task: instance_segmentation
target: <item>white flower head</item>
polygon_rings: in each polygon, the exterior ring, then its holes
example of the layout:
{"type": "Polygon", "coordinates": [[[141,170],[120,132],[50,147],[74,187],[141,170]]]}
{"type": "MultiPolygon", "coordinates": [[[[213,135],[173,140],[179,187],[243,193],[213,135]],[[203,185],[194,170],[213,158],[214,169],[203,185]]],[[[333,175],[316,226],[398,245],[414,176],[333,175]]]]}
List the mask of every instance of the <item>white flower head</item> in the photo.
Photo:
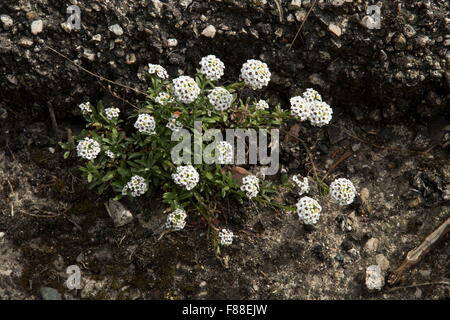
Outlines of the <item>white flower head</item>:
{"type": "Polygon", "coordinates": [[[140,132],[146,134],[153,134],[155,133],[156,123],[153,117],[148,114],[140,114],[137,119],[134,125],[135,128],[140,132]]]}
{"type": "Polygon", "coordinates": [[[182,230],[185,227],[186,223],[185,218],[186,220],[187,215],[185,211],[185,210],[179,208],[169,214],[166,223],[166,228],[176,231],[182,230]]]}
{"type": "Polygon", "coordinates": [[[149,69],[148,70],[149,74],[155,74],[155,72],[157,76],[162,79],[166,79],[169,77],[167,72],[165,68],[164,69],[161,65],[153,64],[148,64],[149,69]]]}
{"type": "Polygon", "coordinates": [[[333,181],[330,185],[330,194],[332,199],[340,205],[342,206],[351,204],[354,200],[356,194],[356,190],[352,182],[345,178],[340,178],[333,181]]]}
{"type": "Polygon", "coordinates": [[[303,97],[306,101],[311,102],[318,101],[322,101],[322,98],[320,94],[315,90],[311,88],[309,88],[303,93],[303,97]]]}
{"type": "Polygon", "coordinates": [[[113,120],[111,119],[117,118],[119,117],[120,109],[116,108],[106,108],[105,111],[106,116],[108,120],[113,120]]]}
{"type": "Polygon", "coordinates": [[[101,150],[100,145],[98,142],[91,138],[85,138],[78,143],[77,148],[77,155],[87,160],[91,160],[95,159],[100,152],[101,150]]]}
{"type": "Polygon", "coordinates": [[[299,190],[299,195],[301,195],[305,193],[308,193],[310,189],[309,184],[308,178],[306,177],[302,178],[301,175],[294,175],[293,178],[293,180],[296,184],[299,190]]]}
{"type": "Polygon", "coordinates": [[[299,218],[303,223],[308,225],[312,225],[317,223],[320,217],[320,213],[322,209],[320,205],[317,201],[312,198],[306,196],[304,197],[303,197],[298,201],[296,205],[297,207],[297,211],[299,218]]]}
{"type": "Polygon", "coordinates": [[[223,62],[215,56],[213,55],[209,55],[207,56],[202,58],[200,62],[200,66],[201,66],[200,72],[204,74],[208,80],[213,81],[219,80],[223,75],[224,73],[225,66],[223,62]]]}
{"type": "Polygon", "coordinates": [[[85,115],[92,112],[92,109],[89,102],[86,102],[81,104],[80,103],[79,108],[80,108],[83,115],[85,115]]]}
{"type": "Polygon", "coordinates": [[[105,153],[109,158],[114,159],[115,157],[115,155],[112,151],[108,150],[106,151],[105,152],[105,153]]]}
{"type": "Polygon", "coordinates": [[[233,96],[229,91],[222,87],[217,87],[212,90],[208,96],[209,102],[214,106],[217,111],[223,111],[228,109],[231,105],[233,100],[233,96]]]}
{"type": "Polygon", "coordinates": [[[127,195],[129,191],[131,195],[133,197],[137,197],[143,195],[148,190],[148,186],[143,177],[136,175],[131,178],[131,179],[124,187],[122,190],[122,195],[127,195]]]}
{"type": "Polygon", "coordinates": [[[248,175],[244,177],[242,181],[243,183],[240,189],[245,192],[248,198],[251,199],[257,196],[259,192],[259,178],[258,178],[254,175],[248,175]]]}
{"type": "Polygon", "coordinates": [[[233,159],[233,148],[231,144],[226,141],[221,141],[217,144],[216,149],[216,158],[219,164],[228,164],[232,163],[233,159]]]}
{"type": "Polygon", "coordinates": [[[174,132],[176,132],[183,128],[182,124],[178,120],[177,121],[178,117],[175,113],[171,118],[169,118],[168,122],[165,126],[174,132]]]}
{"type": "Polygon", "coordinates": [[[228,246],[232,244],[234,236],[233,232],[229,230],[225,229],[223,229],[219,232],[220,244],[224,246],[228,246]]]}
{"type": "Polygon", "coordinates": [[[176,99],[180,102],[188,104],[193,102],[198,97],[200,93],[200,89],[194,79],[188,76],[181,76],[173,80],[173,93],[176,99]]]}
{"type": "Polygon", "coordinates": [[[244,63],[241,69],[241,79],[254,90],[261,89],[265,86],[267,86],[271,78],[271,74],[267,65],[267,64],[262,62],[258,60],[251,59],[244,63]]]}
{"type": "Polygon", "coordinates": [[[176,170],[176,173],[172,174],[172,177],[175,183],[178,185],[185,187],[187,191],[191,190],[198,184],[199,180],[199,175],[196,169],[191,165],[188,165],[184,166],[178,166],[176,170]]]}
{"type": "Polygon", "coordinates": [[[255,108],[258,110],[265,110],[269,108],[269,107],[268,103],[264,100],[260,100],[256,103],[255,108]]]}
{"type": "Polygon", "coordinates": [[[291,107],[291,115],[292,115],[300,119],[300,121],[304,121],[308,119],[310,117],[311,111],[311,103],[307,101],[307,100],[300,96],[295,96],[290,99],[291,107]]]}
{"type": "Polygon", "coordinates": [[[173,97],[169,96],[171,95],[165,92],[160,92],[156,98],[155,97],[155,102],[159,104],[164,106],[165,105],[170,104],[168,103],[173,103],[174,101],[173,97]]]}
{"type": "Polygon", "coordinates": [[[309,117],[309,119],[312,125],[320,127],[326,125],[331,121],[333,112],[331,107],[325,102],[317,101],[311,103],[311,111],[309,117]]]}

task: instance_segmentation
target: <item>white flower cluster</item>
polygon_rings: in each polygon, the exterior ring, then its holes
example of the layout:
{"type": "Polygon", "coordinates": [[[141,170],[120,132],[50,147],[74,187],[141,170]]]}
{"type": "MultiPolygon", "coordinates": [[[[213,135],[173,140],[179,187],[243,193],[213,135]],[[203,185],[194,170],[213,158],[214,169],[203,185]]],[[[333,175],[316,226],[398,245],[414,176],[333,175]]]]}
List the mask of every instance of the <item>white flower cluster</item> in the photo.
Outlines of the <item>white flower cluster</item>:
{"type": "Polygon", "coordinates": [[[169,94],[165,92],[160,92],[156,98],[155,97],[155,102],[163,106],[168,104],[174,102],[174,100],[169,94]]]}
{"type": "Polygon", "coordinates": [[[91,138],[85,138],[78,143],[77,148],[77,155],[81,157],[88,160],[92,160],[95,159],[100,152],[101,150],[100,145],[98,142],[91,138]]]}
{"type": "Polygon", "coordinates": [[[179,185],[184,186],[187,190],[191,190],[196,186],[199,181],[199,175],[196,169],[191,165],[188,165],[184,166],[178,166],[176,172],[177,173],[172,174],[172,177],[175,183],[179,185]]]}
{"type": "Polygon", "coordinates": [[[340,178],[333,181],[330,185],[330,192],[332,199],[338,203],[342,206],[351,204],[354,200],[356,194],[356,190],[352,182],[345,178],[340,178]]]}
{"type": "Polygon", "coordinates": [[[241,69],[241,77],[243,81],[253,89],[256,90],[268,85],[271,77],[271,74],[267,65],[267,64],[262,62],[258,60],[251,59],[244,63],[241,69]]]}
{"type": "Polygon", "coordinates": [[[183,128],[182,124],[176,119],[178,119],[178,115],[174,114],[168,121],[169,122],[165,126],[174,132],[176,132],[183,128]]]}
{"type": "Polygon", "coordinates": [[[209,102],[214,106],[217,111],[222,111],[226,110],[230,107],[233,100],[233,96],[229,91],[222,87],[217,87],[212,90],[208,96],[209,102]]]}
{"type": "Polygon", "coordinates": [[[231,245],[233,241],[234,235],[232,231],[226,229],[222,229],[219,233],[220,241],[221,245],[226,246],[227,246],[231,245]]]}
{"type": "Polygon", "coordinates": [[[92,112],[92,110],[89,102],[86,102],[81,104],[80,103],[79,108],[80,108],[83,115],[85,115],[92,112]]]}
{"type": "Polygon", "coordinates": [[[316,224],[318,221],[320,217],[320,213],[322,209],[320,205],[317,201],[312,198],[305,196],[300,199],[296,204],[297,208],[297,212],[300,220],[305,224],[309,225],[316,224]]]}
{"type": "Polygon", "coordinates": [[[120,110],[117,108],[106,108],[105,111],[106,116],[108,120],[112,120],[114,118],[118,118],[119,116],[120,110]]]}
{"type": "Polygon", "coordinates": [[[176,231],[182,230],[185,227],[186,223],[185,218],[186,220],[187,215],[185,211],[185,210],[179,208],[169,214],[167,220],[166,224],[166,228],[176,231]]]}
{"type": "Polygon", "coordinates": [[[245,192],[248,198],[251,199],[257,196],[259,191],[259,178],[258,178],[254,175],[248,175],[243,178],[243,183],[240,189],[245,192]]]}
{"type": "Polygon", "coordinates": [[[308,193],[310,189],[309,184],[308,178],[306,177],[302,178],[300,175],[296,175],[294,176],[293,177],[293,181],[296,183],[299,190],[299,195],[301,195],[305,193],[308,193]]]}
{"type": "Polygon", "coordinates": [[[269,107],[268,103],[264,100],[259,100],[255,106],[256,109],[259,110],[265,110],[269,108],[269,107]]]}
{"type": "Polygon", "coordinates": [[[153,117],[148,114],[140,114],[137,119],[134,125],[135,128],[140,132],[146,134],[153,134],[155,133],[156,123],[153,117]]]}
{"type": "Polygon", "coordinates": [[[291,115],[298,117],[302,121],[309,120],[313,126],[317,126],[319,127],[327,124],[331,121],[333,112],[331,107],[327,103],[322,101],[322,97],[320,95],[315,89],[309,88],[304,92],[303,96],[298,96],[290,98],[291,108],[291,115]]]}
{"type": "Polygon", "coordinates": [[[164,69],[161,65],[153,64],[148,64],[148,70],[149,74],[154,74],[156,73],[158,77],[162,79],[166,79],[169,77],[167,72],[165,68],[164,69]]]}
{"type": "Polygon", "coordinates": [[[233,159],[233,148],[231,144],[226,141],[220,141],[216,147],[217,155],[217,160],[219,164],[228,164],[232,163],[233,159]]]}
{"type": "Polygon", "coordinates": [[[106,151],[105,152],[105,153],[109,158],[114,159],[115,157],[115,155],[112,151],[108,150],[106,151]]]}
{"type": "Polygon", "coordinates": [[[215,81],[218,80],[223,76],[225,67],[224,63],[213,55],[209,55],[207,56],[202,58],[200,62],[201,67],[200,72],[204,74],[205,74],[206,78],[211,81],[215,81]]]}
{"type": "Polygon", "coordinates": [[[131,191],[131,196],[136,197],[143,195],[147,190],[148,186],[143,177],[136,175],[131,178],[131,179],[124,187],[122,191],[122,195],[127,195],[129,191],[130,193],[131,191]]]}
{"type": "Polygon", "coordinates": [[[176,99],[181,102],[186,104],[191,103],[197,98],[200,93],[200,89],[194,79],[188,76],[181,76],[173,80],[173,93],[176,99]]]}

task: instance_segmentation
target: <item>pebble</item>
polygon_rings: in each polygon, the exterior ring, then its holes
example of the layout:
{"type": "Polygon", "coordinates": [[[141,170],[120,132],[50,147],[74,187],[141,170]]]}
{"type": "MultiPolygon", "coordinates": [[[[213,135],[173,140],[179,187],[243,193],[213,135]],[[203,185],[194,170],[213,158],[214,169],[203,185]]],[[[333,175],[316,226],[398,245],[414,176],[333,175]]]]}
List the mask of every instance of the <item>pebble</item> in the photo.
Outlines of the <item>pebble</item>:
{"type": "Polygon", "coordinates": [[[95,34],[97,35],[92,36],[92,40],[100,42],[102,40],[102,36],[99,34],[95,34]]]}
{"type": "Polygon", "coordinates": [[[5,233],[4,232],[0,232],[0,239],[4,237],[5,235],[5,233]]]}
{"type": "Polygon", "coordinates": [[[42,32],[43,30],[44,25],[42,20],[36,20],[32,22],[31,27],[31,33],[34,35],[36,35],[42,32]]]}
{"type": "Polygon", "coordinates": [[[49,287],[41,287],[39,290],[39,291],[41,295],[44,300],[62,300],[62,296],[61,295],[56,289],[49,287]]]}
{"type": "Polygon", "coordinates": [[[109,28],[108,29],[117,36],[122,36],[124,32],[123,31],[122,27],[120,25],[116,24],[109,26],[109,28]]]}
{"type": "Polygon", "coordinates": [[[3,24],[4,28],[6,28],[6,29],[12,26],[14,22],[12,18],[8,15],[2,14],[4,15],[0,15],[0,20],[3,24]]]}
{"type": "Polygon", "coordinates": [[[379,239],[375,238],[370,238],[366,243],[364,246],[364,251],[368,253],[374,253],[378,250],[379,244],[380,243],[379,239]]]}
{"type": "Polygon", "coordinates": [[[19,45],[23,47],[31,47],[33,44],[33,40],[32,40],[28,38],[21,38],[19,41],[19,45]]]}
{"type": "Polygon", "coordinates": [[[177,39],[172,38],[167,40],[167,45],[170,47],[175,47],[179,44],[178,43],[177,39]]]}
{"type": "Polygon", "coordinates": [[[332,24],[329,25],[328,28],[332,33],[338,37],[340,37],[342,34],[342,29],[337,25],[332,23],[332,24]]]}
{"type": "Polygon", "coordinates": [[[216,29],[213,25],[209,25],[203,30],[201,34],[206,37],[210,38],[214,38],[216,33],[216,29]]]}
{"type": "Polygon", "coordinates": [[[366,272],[365,283],[368,290],[381,290],[384,284],[384,278],[380,266],[376,265],[372,265],[368,267],[367,266],[366,272]]]}
{"type": "Polygon", "coordinates": [[[89,49],[84,49],[83,53],[83,57],[84,57],[90,61],[94,61],[96,56],[94,52],[89,49]]]}
{"type": "Polygon", "coordinates": [[[302,1],[300,0],[293,0],[289,3],[288,8],[288,9],[293,10],[297,10],[301,9],[301,7],[302,1]]]}
{"type": "Polygon", "coordinates": [[[397,34],[393,40],[394,46],[395,49],[400,51],[405,49],[407,42],[405,36],[402,34],[397,34]]]}
{"type": "Polygon", "coordinates": [[[119,227],[127,224],[133,220],[133,216],[130,211],[126,209],[124,205],[123,205],[119,202],[112,199],[111,198],[107,204],[107,206],[109,210],[107,210],[109,214],[113,220],[116,227],[119,227]]]}
{"type": "Polygon", "coordinates": [[[403,34],[408,38],[410,38],[416,35],[416,31],[415,31],[414,27],[408,24],[405,24],[403,28],[403,34]]]}
{"type": "Polygon", "coordinates": [[[136,55],[133,53],[129,54],[127,54],[126,57],[126,64],[130,65],[136,63],[137,59],[136,60],[136,55]]]}

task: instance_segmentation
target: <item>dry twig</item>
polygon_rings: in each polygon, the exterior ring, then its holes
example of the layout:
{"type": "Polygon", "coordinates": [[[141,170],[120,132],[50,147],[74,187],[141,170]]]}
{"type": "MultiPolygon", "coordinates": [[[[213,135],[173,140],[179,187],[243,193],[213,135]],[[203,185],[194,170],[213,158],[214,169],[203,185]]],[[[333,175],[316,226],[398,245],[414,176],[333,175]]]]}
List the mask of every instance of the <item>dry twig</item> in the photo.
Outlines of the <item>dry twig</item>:
{"type": "Polygon", "coordinates": [[[417,264],[432,248],[439,240],[443,239],[446,235],[450,229],[450,216],[446,221],[425,238],[423,242],[417,247],[412,250],[407,254],[405,259],[400,266],[391,273],[388,278],[388,284],[393,285],[400,282],[402,278],[404,273],[413,266],[417,264]]]}
{"type": "Polygon", "coordinates": [[[310,14],[314,8],[317,2],[317,0],[315,0],[311,7],[310,8],[305,18],[305,19],[300,26],[294,38],[289,47],[289,51],[290,51],[297,38],[301,31],[306,21],[307,21],[310,14]]]}

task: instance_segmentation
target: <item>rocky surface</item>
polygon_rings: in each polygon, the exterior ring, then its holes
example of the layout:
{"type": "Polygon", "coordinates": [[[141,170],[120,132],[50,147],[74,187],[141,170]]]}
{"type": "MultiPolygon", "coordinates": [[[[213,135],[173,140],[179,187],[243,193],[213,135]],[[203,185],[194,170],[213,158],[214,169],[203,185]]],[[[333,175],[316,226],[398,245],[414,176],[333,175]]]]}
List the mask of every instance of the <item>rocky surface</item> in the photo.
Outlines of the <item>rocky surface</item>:
{"type": "MultiPolygon", "coordinates": [[[[367,111],[373,118],[395,120],[397,116],[419,113],[427,118],[437,114],[447,105],[450,79],[449,62],[449,2],[444,0],[430,1],[378,1],[381,8],[381,29],[367,29],[366,11],[371,1],[346,1],[319,0],[294,43],[294,38],[314,1],[260,0],[245,1],[233,0],[200,1],[146,0],[70,1],[81,9],[81,29],[77,30],[68,24],[67,5],[58,1],[44,0],[3,0],[0,5],[1,22],[0,27],[0,97],[15,109],[21,107],[30,112],[47,111],[41,107],[51,103],[59,117],[76,111],[74,106],[86,100],[95,101],[109,94],[93,77],[76,68],[46,47],[52,47],[80,65],[107,78],[141,90],[146,88],[145,71],[148,63],[159,63],[167,66],[171,74],[190,73],[196,68],[201,57],[208,54],[215,54],[227,64],[227,79],[236,79],[241,65],[247,58],[259,58],[267,62],[274,75],[269,89],[273,92],[273,100],[284,100],[300,90],[312,86],[321,90],[337,106],[353,109],[356,119],[367,111]],[[30,103],[30,97],[33,102],[40,102],[39,106],[30,103]]],[[[113,85],[113,90],[130,100],[142,98],[113,85]]]]}

